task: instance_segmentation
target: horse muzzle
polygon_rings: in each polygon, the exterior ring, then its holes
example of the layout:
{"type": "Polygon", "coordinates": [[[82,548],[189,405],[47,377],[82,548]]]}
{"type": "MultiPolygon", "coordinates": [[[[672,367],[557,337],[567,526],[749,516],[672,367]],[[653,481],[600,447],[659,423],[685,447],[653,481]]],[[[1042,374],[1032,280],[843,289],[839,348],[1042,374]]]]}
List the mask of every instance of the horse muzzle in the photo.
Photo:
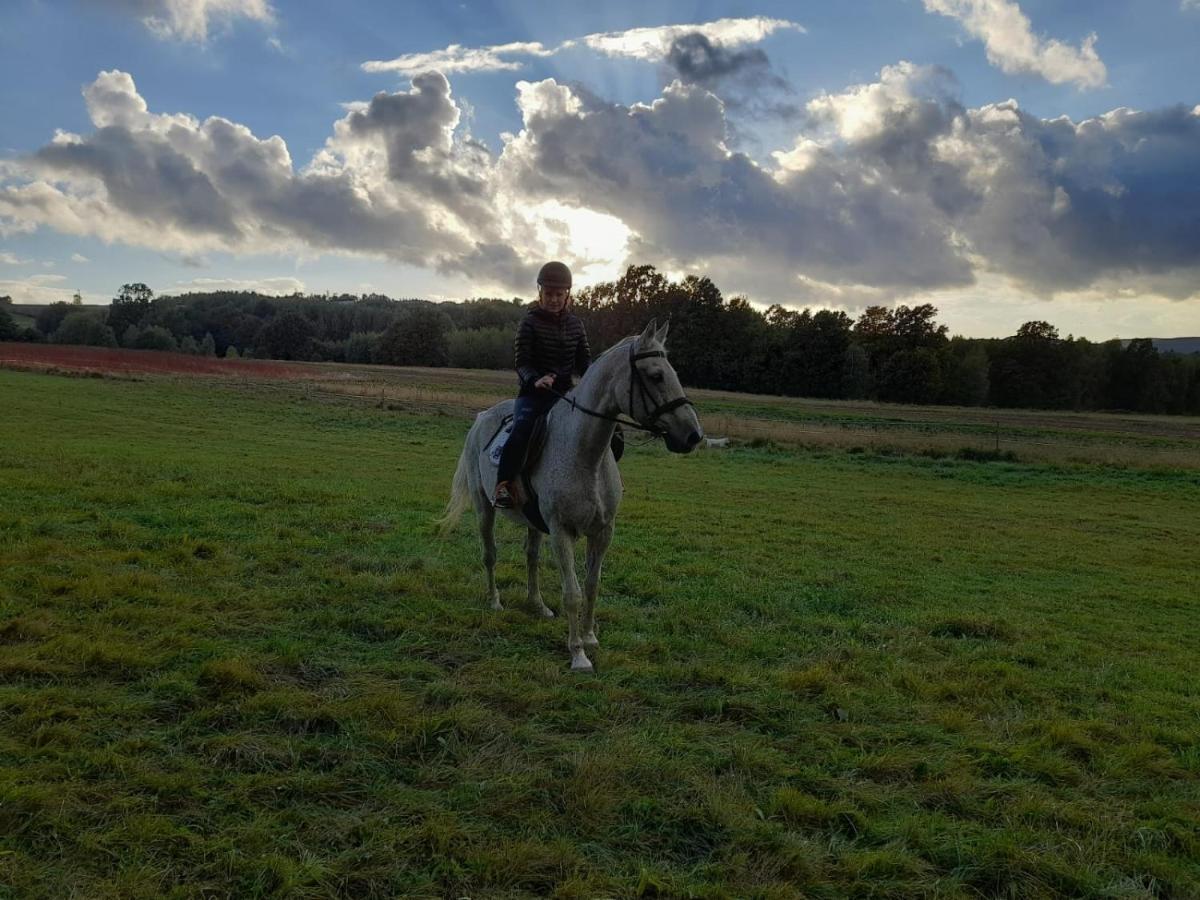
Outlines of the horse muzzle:
{"type": "Polygon", "coordinates": [[[686,439],[681,441],[673,434],[669,432],[664,435],[664,439],[667,449],[671,452],[681,454],[689,453],[701,442],[703,435],[699,430],[691,430],[686,439]]]}

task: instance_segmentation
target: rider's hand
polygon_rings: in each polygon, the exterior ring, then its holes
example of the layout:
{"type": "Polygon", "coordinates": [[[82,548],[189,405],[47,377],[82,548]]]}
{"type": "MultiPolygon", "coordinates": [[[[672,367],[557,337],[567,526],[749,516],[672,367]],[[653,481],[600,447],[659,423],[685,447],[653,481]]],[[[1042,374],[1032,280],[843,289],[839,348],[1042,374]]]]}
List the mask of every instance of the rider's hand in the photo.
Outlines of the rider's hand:
{"type": "Polygon", "coordinates": [[[542,376],[535,381],[535,388],[548,389],[552,387],[554,382],[554,375],[550,374],[547,374],[542,376]]]}

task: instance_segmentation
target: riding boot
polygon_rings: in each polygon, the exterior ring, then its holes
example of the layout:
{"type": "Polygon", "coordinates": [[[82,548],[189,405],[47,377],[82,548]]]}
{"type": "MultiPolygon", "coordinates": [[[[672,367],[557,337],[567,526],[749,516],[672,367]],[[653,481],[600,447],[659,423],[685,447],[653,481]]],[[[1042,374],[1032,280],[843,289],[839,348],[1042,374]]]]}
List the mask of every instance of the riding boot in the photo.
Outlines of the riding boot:
{"type": "Polygon", "coordinates": [[[504,509],[512,509],[515,505],[515,497],[511,482],[507,481],[498,481],[496,487],[493,503],[493,507],[504,509]]]}

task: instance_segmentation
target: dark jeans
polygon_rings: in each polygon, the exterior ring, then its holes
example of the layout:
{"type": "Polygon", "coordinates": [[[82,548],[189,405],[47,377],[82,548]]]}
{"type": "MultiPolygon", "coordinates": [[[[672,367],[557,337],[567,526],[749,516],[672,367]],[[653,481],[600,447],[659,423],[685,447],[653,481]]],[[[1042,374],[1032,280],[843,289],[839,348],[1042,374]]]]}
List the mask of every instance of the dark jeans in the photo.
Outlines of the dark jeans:
{"type": "Polygon", "coordinates": [[[510,481],[516,476],[524,458],[535,420],[546,413],[561,398],[549,392],[540,390],[533,394],[518,396],[515,401],[514,420],[511,432],[503,449],[498,469],[498,481],[510,481]]]}

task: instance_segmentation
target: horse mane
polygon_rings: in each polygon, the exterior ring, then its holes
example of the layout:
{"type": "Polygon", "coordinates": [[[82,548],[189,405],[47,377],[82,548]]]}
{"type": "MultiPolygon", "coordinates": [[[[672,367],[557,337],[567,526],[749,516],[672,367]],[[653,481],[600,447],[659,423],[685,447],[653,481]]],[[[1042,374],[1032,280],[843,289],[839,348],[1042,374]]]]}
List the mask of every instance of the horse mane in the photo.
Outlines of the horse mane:
{"type": "Polygon", "coordinates": [[[639,335],[630,335],[622,339],[599,354],[591,363],[595,364],[617,349],[627,346],[638,339],[639,335]]]}
{"type": "MultiPolygon", "coordinates": [[[[630,335],[622,339],[602,352],[590,361],[588,372],[582,377],[586,378],[589,373],[605,358],[619,349],[626,348],[633,342],[638,340],[639,335],[630,335]]],[[[573,396],[582,383],[582,378],[579,383],[575,384],[568,392],[566,396],[569,397],[573,396]]],[[[557,406],[551,409],[549,415],[551,416],[555,413],[557,406]]]]}
{"type": "MultiPolygon", "coordinates": [[[[618,350],[629,347],[629,345],[638,341],[641,335],[630,335],[621,339],[592,359],[589,365],[589,373],[608,356],[618,350]]],[[[576,390],[582,385],[582,378],[579,383],[573,386],[567,395],[569,397],[575,394],[576,390]]],[[[549,415],[553,415],[556,409],[552,409],[549,415]]],[[[584,378],[586,378],[588,373],[585,373],[584,378]]]]}

